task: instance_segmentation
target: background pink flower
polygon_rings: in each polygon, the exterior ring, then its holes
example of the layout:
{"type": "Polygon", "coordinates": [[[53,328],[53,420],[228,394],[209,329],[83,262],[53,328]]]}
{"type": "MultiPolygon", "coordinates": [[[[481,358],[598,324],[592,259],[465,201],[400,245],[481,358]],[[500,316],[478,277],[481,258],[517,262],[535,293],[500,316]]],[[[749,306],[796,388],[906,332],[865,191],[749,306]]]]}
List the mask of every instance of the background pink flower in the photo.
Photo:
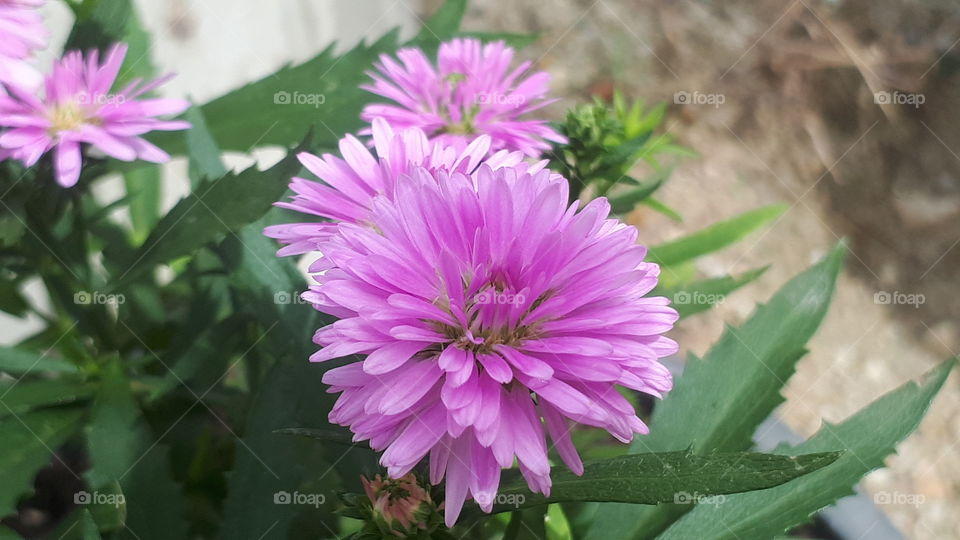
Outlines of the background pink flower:
{"type": "Polygon", "coordinates": [[[17,85],[21,87],[34,88],[42,82],[42,75],[26,61],[32,52],[46,47],[49,35],[41,16],[36,10],[44,4],[44,0],[0,0],[0,83],[17,85]]]}
{"type": "Polygon", "coordinates": [[[456,39],[441,44],[435,66],[420,49],[408,48],[397,52],[397,61],[384,54],[375,66],[378,71],[370,73],[374,83],[363,88],[390,100],[395,104],[370,104],[363,109],[362,118],[369,121],[376,117],[383,117],[395,127],[420,127],[429,137],[462,149],[480,134],[490,135],[492,150],[507,149],[520,151],[529,156],[538,156],[550,148],[549,142],[565,142],[564,138],[541,119],[522,119],[521,117],[552,102],[546,98],[549,88],[549,75],[545,72],[527,73],[531,65],[528,61],[510,70],[515,51],[501,42],[485,44],[476,39],[456,39]]]}
{"type": "Polygon", "coordinates": [[[84,57],[79,51],[69,52],[53,66],[51,73],[45,77],[43,98],[27,88],[9,84],[10,95],[0,97],[0,126],[9,129],[0,136],[0,146],[28,166],[32,166],[48,151],[55,150],[54,162],[57,181],[65,187],[73,186],[79,178],[82,165],[81,144],[89,144],[111,157],[125,161],[140,159],[153,162],[163,162],[169,159],[169,155],[140,136],[155,130],[178,130],[190,127],[188,122],[159,120],[155,117],[180,114],[190,106],[188,101],[177,99],[137,99],[168,80],[168,76],[143,85],[139,79],[111,94],[127,50],[127,45],[118,44],[110,48],[102,65],[97,50],[84,57]]]}
{"type": "Polygon", "coordinates": [[[394,479],[404,476],[429,453],[431,482],[446,480],[446,523],[452,526],[468,496],[489,512],[497,494],[501,469],[511,467],[516,459],[531,489],[547,495],[551,484],[544,427],[565,464],[578,475],[584,470],[569,433],[572,423],[601,427],[623,442],[648,431],[616,384],[657,396],[671,388],[671,373],[657,360],[677,351],[677,343],[663,336],[678,318],[665,297],[644,297],[656,285],[659,267],[643,261],[646,249],[636,244],[637,230],[609,217],[609,203],[598,198],[577,212],[577,204],[569,207],[566,181],[547,171],[529,172],[508,167],[495,170],[483,164],[474,176],[419,168],[397,184],[394,201],[381,197],[375,200],[371,227],[344,223],[323,247],[324,257],[314,264],[316,284],[304,295],[317,309],[341,319],[317,331],[313,340],[324,347],[310,359],[321,361],[362,353],[367,359],[327,371],[323,380],[340,396],[330,415],[330,421],[350,427],[358,440],[384,452],[380,460],[394,479]]]}

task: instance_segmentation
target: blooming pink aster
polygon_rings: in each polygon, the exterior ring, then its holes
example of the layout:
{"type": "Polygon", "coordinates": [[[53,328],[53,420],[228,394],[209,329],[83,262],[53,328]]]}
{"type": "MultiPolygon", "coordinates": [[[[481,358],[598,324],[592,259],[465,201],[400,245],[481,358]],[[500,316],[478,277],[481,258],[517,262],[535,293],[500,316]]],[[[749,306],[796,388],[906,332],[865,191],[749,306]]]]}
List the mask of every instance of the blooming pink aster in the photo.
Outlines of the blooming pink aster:
{"type": "Polygon", "coordinates": [[[403,477],[429,453],[430,482],[445,480],[445,522],[452,526],[469,496],[489,513],[497,494],[501,470],[517,462],[531,490],[548,495],[551,484],[545,428],[564,463],[578,475],[584,468],[569,434],[573,422],[602,428],[624,443],[648,429],[615,385],[658,396],[672,387],[671,374],[658,360],[677,351],[676,343],[663,335],[678,318],[665,297],[644,297],[657,283],[659,266],[643,261],[646,249],[636,243],[638,230],[608,217],[610,208],[606,199],[596,199],[577,212],[578,204],[567,206],[567,183],[549,172],[481,166],[475,176],[418,168],[396,186],[394,200],[375,199],[371,227],[344,223],[323,247],[324,256],[313,265],[315,285],[303,296],[320,310],[341,319],[317,331],[313,340],[324,347],[310,358],[321,361],[362,353],[366,359],[327,371],[322,380],[340,395],[330,415],[331,421],[351,428],[356,441],[368,440],[393,478],[403,477]]]}
{"type": "Polygon", "coordinates": [[[165,162],[170,156],[139,136],[154,130],[177,130],[191,127],[187,122],[161,120],[155,117],[180,114],[190,106],[188,101],[177,99],[136,99],[167,81],[169,76],[141,86],[139,78],[115,93],[110,93],[125,57],[127,46],[122,43],[111,47],[102,65],[95,50],[85,57],[78,51],[69,52],[53,66],[51,73],[46,77],[44,95],[42,99],[26,88],[9,85],[10,95],[0,97],[0,126],[9,129],[0,136],[0,145],[27,166],[32,166],[48,151],[55,150],[55,169],[58,182],[65,187],[73,186],[79,178],[82,162],[81,144],[89,144],[111,157],[125,161],[140,159],[153,162],[165,162]]]}
{"type": "MultiPolygon", "coordinates": [[[[281,207],[335,221],[361,223],[368,219],[373,198],[378,195],[393,198],[399,178],[417,167],[425,167],[430,170],[446,170],[471,174],[482,162],[494,168],[509,166],[526,166],[532,171],[543,169],[545,162],[529,165],[521,165],[524,156],[518,152],[498,151],[488,156],[491,142],[490,136],[481,136],[461,150],[446,145],[441,141],[430,142],[422,130],[415,128],[395,130],[382,118],[374,118],[371,127],[374,154],[356,138],[349,135],[341,140],[339,146],[343,159],[326,153],[321,157],[302,152],[298,157],[305,168],[325,182],[324,184],[298,177],[293,178],[290,187],[295,194],[292,201],[276,203],[281,207]]],[[[319,245],[338,229],[336,223],[328,221],[284,224],[267,227],[264,232],[267,236],[277,239],[286,246],[279,250],[278,255],[295,255],[317,250],[319,245]]]]}
{"type": "Polygon", "coordinates": [[[391,100],[396,104],[370,104],[363,109],[362,118],[367,121],[381,116],[397,127],[420,127],[430,137],[461,149],[480,134],[491,136],[493,150],[504,149],[518,150],[529,156],[538,156],[551,147],[548,141],[565,142],[564,138],[543,120],[520,118],[552,102],[545,97],[549,89],[549,75],[545,72],[527,73],[531,64],[526,61],[511,71],[514,50],[501,41],[483,45],[478,39],[455,39],[440,45],[436,67],[429,61],[422,50],[414,48],[403,49],[397,52],[398,62],[383,54],[370,75],[374,82],[362,88],[391,100]]]}
{"type": "Polygon", "coordinates": [[[37,9],[44,4],[44,0],[0,0],[0,83],[32,88],[37,86],[42,80],[40,73],[26,62],[31,53],[46,46],[49,34],[37,9]]]}

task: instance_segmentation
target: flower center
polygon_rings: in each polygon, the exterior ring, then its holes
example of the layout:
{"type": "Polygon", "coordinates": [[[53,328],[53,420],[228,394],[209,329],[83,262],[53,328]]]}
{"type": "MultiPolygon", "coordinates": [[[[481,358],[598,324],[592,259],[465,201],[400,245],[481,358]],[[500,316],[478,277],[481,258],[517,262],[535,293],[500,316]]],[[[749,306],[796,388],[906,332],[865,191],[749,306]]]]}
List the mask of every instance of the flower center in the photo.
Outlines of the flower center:
{"type": "Polygon", "coordinates": [[[61,132],[73,130],[78,128],[85,124],[97,124],[97,119],[88,115],[86,111],[82,108],[80,104],[74,101],[66,101],[55,106],[50,112],[49,117],[51,124],[49,128],[49,132],[54,135],[61,132]]]}
{"type": "MultiPolygon", "coordinates": [[[[534,338],[538,335],[537,324],[519,324],[530,311],[535,308],[546,299],[546,294],[530,303],[523,293],[518,293],[501,283],[493,282],[475,294],[465,307],[466,325],[451,326],[447,324],[437,324],[437,330],[451,340],[452,344],[462,349],[480,354],[493,353],[497,345],[516,346],[526,340],[534,338]]],[[[452,314],[448,306],[441,304],[437,306],[452,314]]]]}

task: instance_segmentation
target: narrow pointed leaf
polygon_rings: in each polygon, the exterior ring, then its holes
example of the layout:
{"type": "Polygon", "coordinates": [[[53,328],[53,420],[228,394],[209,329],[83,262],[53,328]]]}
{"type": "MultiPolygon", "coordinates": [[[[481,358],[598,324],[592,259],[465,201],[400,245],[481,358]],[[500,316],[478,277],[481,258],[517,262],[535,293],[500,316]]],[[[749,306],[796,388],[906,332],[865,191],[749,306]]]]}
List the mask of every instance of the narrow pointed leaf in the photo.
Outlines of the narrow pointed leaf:
{"type": "Polygon", "coordinates": [[[732,244],[776,218],[784,212],[786,207],[782,205],[772,205],[742,214],[732,219],[717,223],[690,235],[686,237],[650,248],[649,259],[662,265],[667,266],[679,264],[703,255],[717,251],[732,244]]]}
{"type": "Polygon", "coordinates": [[[844,451],[844,455],[834,463],[797,481],[771,489],[732,496],[722,504],[714,507],[702,506],[691,511],[659,537],[664,540],[691,538],[710,539],[731,538],[768,538],[783,534],[795,526],[808,522],[814,513],[844,496],[853,494],[853,486],[870,471],[883,466],[884,459],[895,452],[895,446],[916,429],[933,399],[945,381],[956,361],[951,360],[932,370],[920,384],[909,382],[881,398],[839,425],[826,424],[809,440],[797,446],[778,449],[777,454],[792,455],[807,452],[844,451]],[[717,523],[724,523],[719,529],[717,523]]]}
{"type": "Polygon", "coordinates": [[[550,473],[553,480],[550,497],[530,493],[523,480],[510,480],[515,474],[506,475],[498,493],[509,501],[511,495],[524,495],[514,499],[516,504],[502,504],[495,507],[495,512],[556,502],[617,502],[647,505],[757,490],[779,485],[822,468],[837,460],[841,453],[831,452],[792,456],[752,453],[724,453],[700,455],[682,451],[672,452],[628,455],[605,460],[585,463],[585,473],[578,477],[564,467],[557,467],[550,473]]]}

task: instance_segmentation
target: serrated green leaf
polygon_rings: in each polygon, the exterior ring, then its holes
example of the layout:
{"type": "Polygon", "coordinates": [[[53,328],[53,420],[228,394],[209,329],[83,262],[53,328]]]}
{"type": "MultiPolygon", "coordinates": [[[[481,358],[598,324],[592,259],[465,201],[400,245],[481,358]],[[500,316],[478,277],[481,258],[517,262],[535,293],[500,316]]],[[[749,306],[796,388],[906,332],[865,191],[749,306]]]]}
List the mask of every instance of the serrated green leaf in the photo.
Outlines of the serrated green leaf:
{"type": "Polygon", "coordinates": [[[0,441],[4,441],[0,449],[0,474],[4,480],[0,484],[0,516],[5,516],[14,511],[21,496],[31,491],[35,474],[49,462],[52,452],[80,427],[79,423],[82,413],[75,409],[48,409],[0,419],[0,441]]]}
{"type": "Polygon", "coordinates": [[[787,208],[783,205],[772,205],[742,214],[732,219],[717,223],[681,239],[656,246],[650,248],[648,259],[653,262],[666,266],[679,264],[703,255],[717,251],[732,244],[781,215],[787,208]]]}
{"type": "MultiPolygon", "coordinates": [[[[315,348],[309,337],[322,323],[317,312],[308,306],[294,303],[276,303],[275,296],[279,291],[291,296],[307,286],[289,258],[274,257],[275,243],[262,236],[262,222],[244,228],[236,238],[228,238],[221,248],[231,272],[230,283],[239,304],[265,328],[259,350],[269,351],[278,361],[267,374],[254,397],[234,467],[228,479],[228,495],[224,503],[224,518],[220,537],[228,539],[262,535],[271,530],[271,535],[286,538],[294,524],[312,520],[318,530],[336,526],[337,517],[333,515],[334,503],[320,506],[274,504],[274,494],[280,492],[323,493],[329,502],[333,502],[342,475],[352,475],[351,455],[341,458],[344,452],[353,452],[341,446],[325,448],[306,438],[277,435],[275,430],[298,425],[316,425],[323,422],[332,405],[333,397],[320,390],[322,374],[328,367],[306,360],[315,348]],[[338,466],[330,467],[335,459],[338,466]]],[[[359,473],[349,481],[359,489],[359,473]]]]}
{"type": "Polygon", "coordinates": [[[669,287],[659,287],[651,292],[651,296],[665,296],[671,300],[671,306],[676,309],[682,318],[704,311],[715,305],[723,302],[726,296],[763,275],[769,267],[764,267],[746,272],[738,276],[725,276],[696,281],[669,287]]]}
{"type": "Polygon", "coordinates": [[[126,283],[138,277],[158,265],[189,254],[209,242],[216,241],[263,216],[284,193],[289,179],[301,169],[295,155],[298,150],[294,150],[291,154],[269,169],[261,171],[254,166],[239,173],[230,173],[218,178],[207,178],[189,195],[176,204],[161,220],[138,251],[136,261],[125,274],[120,276],[119,283],[126,283]]]}
{"type": "Polygon", "coordinates": [[[586,463],[583,476],[577,476],[563,466],[551,470],[552,484],[550,497],[530,493],[524,481],[516,479],[515,471],[506,474],[498,493],[507,503],[494,506],[494,512],[512,510],[556,502],[617,502],[646,505],[678,501],[690,504],[705,497],[757,490],[779,485],[822,468],[836,461],[842,453],[836,452],[814,453],[798,456],[785,456],[755,453],[721,453],[702,455],[682,451],[626,455],[605,460],[586,463]],[[510,495],[523,495],[510,501],[510,495]]]}
{"type": "Polygon", "coordinates": [[[0,381],[0,418],[12,414],[18,414],[37,407],[67,404],[91,396],[97,387],[91,383],[67,379],[47,379],[28,381],[0,381]]]}
{"type": "Polygon", "coordinates": [[[19,374],[35,373],[44,371],[73,373],[77,372],[77,367],[66,360],[49,356],[45,353],[40,353],[23,349],[10,347],[0,347],[0,372],[19,374]]]}
{"type": "Polygon", "coordinates": [[[87,444],[92,464],[86,475],[90,486],[96,489],[122,478],[139,457],[146,437],[139,423],[141,414],[138,406],[131,392],[129,383],[120,360],[116,357],[103,370],[101,386],[93,405],[90,423],[87,433],[87,444]]]}
{"type": "Polygon", "coordinates": [[[184,496],[180,485],[173,480],[167,447],[158,445],[147,451],[124,477],[121,483],[126,501],[127,514],[125,528],[117,533],[120,538],[132,540],[163,540],[171,538],[189,538],[188,525],[183,515],[185,508],[184,496]]]}
{"type": "Polygon", "coordinates": [[[956,361],[950,360],[931,370],[920,384],[909,382],[881,398],[839,425],[826,424],[809,440],[797,446],[778,449],[777,454],[792,455],[807,452],[844,451],[844,455],[833,464],[794,482],[766,490],[732,496],[721,505],[714,507],[697,507],[657,538],[665,540],[674,539],[767,538],[783,534],[792,527],[808,522],[814,513],[842,497],[853,493],[853,486],[871,470],[882,467],[885,457],[895,452],[895,446],[916,429],[933,399],[945,381],[956,361]]]}
{"type": "MultiPolygon", "coordinates": [[[[288,147],[298,144],[312,128],[317,135],[315,142],[318,147],[335,148],[342,134],[355,132],[363,125],[359,117],[364,105],[377,96],[359,88],[370,80],[366,73],[379,55],[395,51],[399,45],[398,31],[392,31],[371,44],[362,43],[338,57],[334,44],[303,64],[285,68],[200,106],[210,132],[222,150],[248,152],[254,147],[273,145],[288,147]]],[[[171,132],[151,134],[153,142],[172,154],[183,154],[186,150],[184,136],[171,132]]]]}
{"type": "Polygon", "coordinates": [[[81,538],[84,540],[101,540],[102,538],[96,523],[90,511],[83,509],[80,513],[80,518],[79,523],[81,538]]]}
{"type": "MultiPolygon", "coordinates": [[[[692,448],[698,452],[742,450],[748,448],[756,427],[784,400],[779,391],[794,371],[796,361],[805,353],[805,344],[815,332],[827,311],[847,247],[840,243],[824,260],[795,277],[773,296],[767,304],[759,306],[750,319],[738,328],[728,327],[724,335],[703,359],[689,358],[683,375],[676,380],[674,388],[655,409],[649,436],[636,439],[630,452],[656,452],[692,448]]],[[[660,530],[690,508],[673,505],[644,509],[620,505],[603,505],[598,512],[596,523],[587,538],[602,538],[611,532],[623,538],[636,538],[641,530],[650,535],[660,530]]]]}

